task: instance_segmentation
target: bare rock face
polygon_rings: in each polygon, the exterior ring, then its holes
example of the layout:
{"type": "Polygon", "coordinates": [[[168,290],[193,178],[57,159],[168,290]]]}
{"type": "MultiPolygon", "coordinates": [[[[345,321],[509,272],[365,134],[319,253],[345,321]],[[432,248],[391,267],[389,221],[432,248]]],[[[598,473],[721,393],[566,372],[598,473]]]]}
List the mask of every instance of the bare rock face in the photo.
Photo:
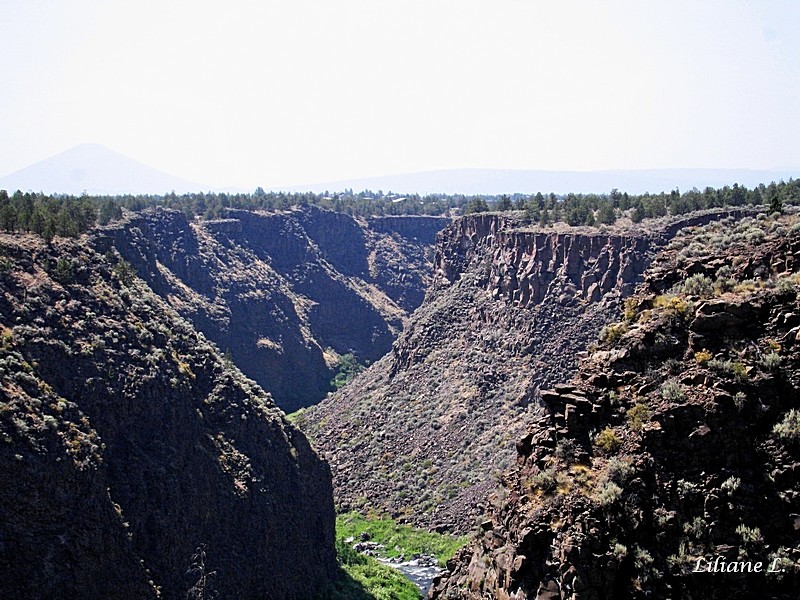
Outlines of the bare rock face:
{"type": "Polygon", "coordinates": [[[514,462],[513,442],[523,433],[529,419],[541,414],[539,390],[571,377],[579,356],[638,280],[648,261],[646,237],[531,231],[503,215],[480,214],[459,219],[439,233],[434,264],[434,280],[423,305],[415,311],[389,354],[337,394],[306,412],[302,426],[331,462],[337,502],[344,509],[379,509],[401,520],[445,531],[469,532],[486,508],[486,498],[500,472],[514,462]]]}
{"type": "Polygon", "coordinates": [[[268,213],[228,210],[224,219],[189,223],[179,211],[147,210],[105,230],[105,238],[98,238],[97,247],[101,253],[113,245],[152,289],[224,351],[229,350],[237,365],[266,389],[287,412],[319,401],[329,390],[339,356],[353,352],[360,362],[374,362],[386,353],[408,314],[421,302],[429,277],[434,234],[450,220],[436,217],[381,217],[366,221],[312,207],[281,212],[268,213]]]}
{"type": "Polygon", "coordinates": [[[551,297],[567,292],[575,299],[597,302],[606,294],[613,291],[623,295],[629,295],[639,273],[644,269],[649,240],[645,235],[613,235],[597,233],[565,233],[518,230],[509,218],[498,215],[486,214],[459,221],[443,233],[436,252],[435,265],[437,275],[452,282],[474,255],[482,252],[487,263],[486,289],[494,298],[503,297],[516,307],[528,308],[542,303],[549,292],[551,297]]]}
{"type": "Polygon", "coordinates": [[[797,276],[800,242],[796,217],[731,220],[681,232],[653,258],[635,295],[626,305],[627,321],[613,325],[601,346],[583,359],[573,381],[540,391],[543,412],[530,420],[516,442],[516,460],[487,501],[488,512],[470,545],[448,565],[450,572],[435,583],[430,598],[576,599],[647,598],[795,598],[800,581],[800,550],[797,545],[800,508],[800,422],[797,399],[800,391],[800,307],[797,276]],[[693,285],[674,287],[694,275],[693,285]]]}
{"type": "MultiPolygon", "coordinates": [[[[225,598],[311,598],[322,591],[335,574],[334,517],[329,469],[261,388],[223,360],[216,349],[127,268],[111,245],[96,253],[103,240],[59,241],[50,248],[28,236],[1,236],[0,241],[0,539],[0,598],[184,598],[199,576],[186,573],[199,546],[206,547],[206,568],[215,572],[207,589],[225,598]]],[[[187,273],[196,266],[166,252],[161,256],[183,266],[187,273]]],[[[195,241],[187,233],[182,239],[183,251],[195,241]]],[[[159,274],[159,262],[142,262],[139,267],[150,266],[159,274]]]]}

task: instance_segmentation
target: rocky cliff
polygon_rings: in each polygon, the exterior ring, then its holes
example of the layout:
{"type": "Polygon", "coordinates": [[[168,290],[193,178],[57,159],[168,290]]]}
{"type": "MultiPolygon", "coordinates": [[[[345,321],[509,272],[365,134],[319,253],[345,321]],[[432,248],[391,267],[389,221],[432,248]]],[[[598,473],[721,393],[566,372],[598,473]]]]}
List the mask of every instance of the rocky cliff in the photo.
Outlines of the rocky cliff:
{"type": "Polygon", "coordinates": [[[327,393],[340,356],[352,352],[360,362],[374,362],[389,350],[407,315],[421,302],[430,276],[431,249],[436,231],[449,221],[438,217],[384,217],[366,221],[312,207],[274,213],[255,213],[230,209],[222,220],[188,222],[180,212],[159,210],[143,211],[105,230],[105,238],[97,240],[99,252],[113,245],[152,289],[224,351],[229,350],[237,366],[266,389],[287,412],[316,402],[327,393]]]}
{"type": "MultiPolygon", "coordinates": [[[[268,395],[229,363],[121,260],[108,235],[78,242],[61,240],[49,247],[29,236],[0,236],[0,569],[0,598],[184,598],[200,574],[187,572],[199,547],[205,547],[205,570],[215,572],[204,592],[215,590],[222,598],[312,598],[323,589],[335,573],[334,520],[329,467],[310,449],[305,437],[285,420],[268,395]]],[[[171,240],[156,238],[162,249],[158,257],[143,252],[139,266],[154,286],[179,286],[172,273],[207,281],[202,265],[189,259],[202,244],[188,228],[171,240]]],[[[204,291],[221,284],[209,281],[204,291]]]]}
{"type": "Polygon", "coordinates": [[[486,508],[485,499],[501,471],[514,461],[513,443],[531,418],[542,413],[537,390],[567,379],[575,370],[578,353],[586,348],[636,284],[648,263],[649,238],[641,234],[532,230],[505,216],[486,214],[461,218],[440,233],[434,263],[434,280],[424,303],[414,314],[386,357],[332,398],[306,412],[302,425],[332,464],[337,502],[343,508],[376,509],[423,526],[462,532],[469,531],[486,508]]]}
{"type": "Polygon", "coordinates": [[[625,304],[624,321],[605,327],[601,344],[584,358],[572,383],[541,391],[542,413],[528,419],[527,430],[516,442],[516,464],[502,475],[500,487],[489,497],[488,513],[471,545],[449,564],[449,573],[435,585],[431,598],[565,599],[656,598],[796,598],[800,577],[800,403],[800,308],[797,272],[800,268],[800,226],[797,217],[767,218],[729,219],[700,228],[683,229],[651,262],[636,293],[625,304]]]}

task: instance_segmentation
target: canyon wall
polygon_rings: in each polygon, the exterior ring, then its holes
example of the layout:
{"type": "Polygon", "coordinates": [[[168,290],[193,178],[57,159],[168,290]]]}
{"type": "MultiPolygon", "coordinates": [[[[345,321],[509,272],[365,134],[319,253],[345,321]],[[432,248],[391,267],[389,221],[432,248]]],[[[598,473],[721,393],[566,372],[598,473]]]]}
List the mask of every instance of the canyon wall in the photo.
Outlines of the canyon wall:
{"type": "MultiPolygon", "coordinates": [[[[303,435],[286,421],[267,393],[228,362],[123,261],[106,236],[46,245],[32,236],[0,236],[0,526],[0,598],[150,598],[183,599],[200,575],[188,572],[198,547],[206,548],[205,569],[215,572],[206,589],[226,598],[308,599],[322,592],[336,573],[333,502],[329,467],[313,451],[303,435]]],[[[160,254],[176,271],[202,279],[205,270],[170,249],[195,255],[188,229],[160,254]]],[[[139,268],[146,266],[157,276],[160,267],[145,254],[139,268]]]]}
{"type": "Polygon", "coordinates": [[[499,473],[514,460],[513,442],[524,430],[528,421],[542,412],[538,390],[571,377],[580,355],[637,283],[648,262],[648,236],[532,230],[505,215],[477,214],[459,219],[439,233],[434,261],[434,279],[423,304],[414,312],[389,354],[336,395],[306,412],[302,425],[331,463],[337,501],[342,509],[378,509],[402,520],[445,531],[470,531],[486,508],[485,500],[499,473]]]}
{"type": "Polygon", "coordinates": [[[113,245],[153,290],[225,352],[229,351],[237,366],[264,387],[287,412],[312,404],[327,394],[341,354],[353,353],[361,363],[376,361],[387,352],[409,313],[421,302],[430,276],[431,249],[436,231],[450,221],[436,217],[384,217],[364,221],[312,207],[268,214],[229,209],[222,220],[188,222],[180,212],[160,210],[145,211],[105,229],[97,247],[100,252],[113,245]]]}
{"type": "Polygon", "coordinates": [[[797,545],[800,476],[797,416],[800,381],[800,327],[797,271],[800,266],[800,223],[793,217],[726,219],[699,229],[672,230],[673,239],[655,255],[626,311],[626,319],[611,326],[601,343],[584,357],[572,382],[541,391],[542,412],[530,419],[515,445],[516,459],[487,500],[487,510],[470,545],[448,564],[448,573],[435,584],[430,598],[587,600],[655,598],[717,599],[795,598],[800,580],[800,550],[797,545]]]}

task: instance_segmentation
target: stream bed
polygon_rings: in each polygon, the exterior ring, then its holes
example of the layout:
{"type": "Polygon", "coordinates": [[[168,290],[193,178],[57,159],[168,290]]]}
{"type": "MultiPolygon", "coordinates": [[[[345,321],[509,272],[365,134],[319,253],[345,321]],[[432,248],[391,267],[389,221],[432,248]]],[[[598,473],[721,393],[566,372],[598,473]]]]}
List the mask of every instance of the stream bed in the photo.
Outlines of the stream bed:
{"type": "Polygon", "coordinates": [[[434,578],[443,571],[438,565],[434,559],[431,564],[429,557],[424,557],[407,561],[399,561],[396,559],[389,559],[377,557],[379,561],[398,570],[402,573],[418,587],[425,597],[430,588],[434,578]]]}
{"type": "MultiPolygon", "coordinates": [[[[428,555],[413,555],[410,560],[406,560],[402,557],[398,558],[387,558],[383,555],[386,549],[384,545],[365,540],[352,545],[355,551],[374,558],[380,562],[399,571],[418,587],[424,597],[426,596],[435,577],[444,571],[438,564],[436,557],[428,555]]],[[[356,539],[351,537],[345,540],[345,543],[352,544],[356,539]]]]}

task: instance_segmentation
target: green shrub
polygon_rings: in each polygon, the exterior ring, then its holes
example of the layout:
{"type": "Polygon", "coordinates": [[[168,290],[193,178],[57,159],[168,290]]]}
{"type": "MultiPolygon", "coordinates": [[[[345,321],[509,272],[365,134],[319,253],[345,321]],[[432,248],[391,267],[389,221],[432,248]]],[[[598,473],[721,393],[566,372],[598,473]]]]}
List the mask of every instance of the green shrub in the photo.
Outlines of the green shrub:
{"type": "Polygon", "coordinates": [[[594,442],[599,449],[605,453],[610,453],[616,451],[621,446],[622,440],[610,427],[607,427],[597,435],[594,442]]]}
{"type": "Polygon", "coordinates": [[[598,490],[597,499],[598,503],[603,506],[607,506],[616,502],[622,496],[623,490],[621,487],[612,481],[608,481],[600,486],[598,490]]]}
{"type": "Polygon", "coordinates": [[[600,335],[600,341],[609,344],[614,344],[619,339],[628,331],[628,327],[627,323],[617,323],[604,326],[601,330],[600,335]]]}
{"type": "Polygon", "coordinates": [[[783,440],[795,440],[800,439],[800,410],[796,409],[790,409],[785,415],[782,421],[774,426],[773,433],[783,440]]]}
{"type": "Polygon", "coordinates": [[[128,261],[121,259],[113,268],[113,273],[122,284],[129,287],[133,282],[136,275],[135,269],[133,267],[128,261]]]}
{"type": "Polygon", "coordinates": [[[658,578],[661,574],[657,569],[653,567],[654,560],[651,554],[647,550],[637,547],[634,553],[634,566],[639,574],[639,580],[642,582],[646,582],[653,578],[658,578]]]}
{"type": "Polygon", "coordinates": [[[723,482],[720,486],[721,490],[730,495],[740,487],[741,483],[741,479],[735,476],[731,476],[723,482]]]}
{"type": "Polygon", "coordinates": [[[629,426],[634,431],[639,431],[650,418],[651,412],[647,405],[643,403],[638,403],[628,410],[626,414],[629,426]]]}
{"type": "Polygon", "coordinates": [[[780,368],[782,360],[781,356],[775,352],[771,352],[766,354],[761,361],[762,366],[766,369],[770,371],[775,371],[780,368]]]}
{"type": "Polygon", "coordinates": [[[683,293],[693,296],[697,296],[703,298],[710,298],[713,294],[713,287],[711,279],[704,275],[700,274],[695,274],[686,279],[682,287],[683,293]]]}
{"type": "Polygon", "coordinates": [[[738,361],[713,359],[707,362],[708,367],[729,375],[731,375],[738,379],[743,381],[747,379],[747,369],[744,364],[738,361]]]}
{"type": "Polygon", "coordinates": [[[703,350],[694,353],[694,357],[696,361],[699,365],[703,365],[709,362],[713,358],[713,354],[704,348],[703,350]]]}
{"type": "Polygon", "coordinates": [[[624,545],[614,541],[614,545],[612,549],[612,552],[615,558],[620,561],[625,558],[628,554],[628,548],[624,545]]]}
{"type": "Polygon", "coordinates": [[[737,282],[731,277],[732,273],[731,267],[727,265],[724,265],[718,269],[716,273],[716,279],[713,286],[716,292],[721,293],[733,290],[737,282]]]}
{"type": "Polygon", "coordinates": [[[623,485],[633,474],[635,470],[629,459],[624,459],[622,460],[615,457],[608,460],[606,474],[606,478],[610,481],[623,485]]]}
{"type": "Polygon", "coordinates": [[[364,370],[364,366],[357,362],[356,358],[352,353],[348,353],[341,356],[339,360],[338,371],[336,375],[330,382],[331,387],[337,390],[345,385],[357,375],[364,370]]]}
{"type": "Polygon", "coordinates": [[[556,471],[552,468],[547,468],[549,469],[541,470],[532,477],[530,482],[532,487],[543,491],[544,492],[548,492],[553,491],[557,485],[556,471]]]}
{"type": "Polygon", "coordinates": [[[702,517],[698,516],[691,521],[683,524],[683,532],[692,537],[696,540],[700,540],[704,538],[708,531],[708,524],[702,517]]]}
{"type": "Polygon", "coordinates": [[[556,458],[564,461],[565,463],[570,464],[575,460],[577,452],[577,446],[573,440],[568,438],[564,438],[559,440],[556,446],[555,453],[556,458]]]}
{"type": "Polygon", "coordinates": [[[321,595],[314,600],[419,600],[420,595],[417,587],[399,571],[390,566],[382,564],[374,558],[360,555],[351,548],[347,551],[347,545],[342,542],[337,542],[337,556],[340,566],[340,571],[335,580],[331,582],[321,595]],[[342,551],[344,555],[338,555],[338,551],[342,551]]]}
{"type": "Polygon", "coordinates": [[[740,536],[743,542],[748,543],[758,543],[763,542],[763,537],[758,527],[749,527],[741,523],[736,529],[736,533],[740,536]]]}
{"type": "Polygon", "coordinates": [[[784,276],[777,279],[776,284],[776,290],[779,294],[783,294],[794,293],[796,289],[794,278],[791,276],[784,276]]]}
{"type": "Polygon", "coordinates": [[[74,279],[74,269],[72,261],[66,258],[62,257],[57,260],[57,261],[55,266],[50,273],[52,278],[63,285],[71,283],[74,279]]]}
{"type": "Polygon", "coordinates": [[[676,402],[685,399],[685,394],[679,384],[674,380],[670,379],[663,384],[661,388],[661,395],[664,400],[676,402]]]}
{"type": "Polygon", "coordinates": [[[633,322],[636,318],[638,310],[638,300],[633,297],[629,297],[624,302],[624,318],[629,322],[633,322]]]}
{"type": "Polygon", "coordinates": [[[341,565],[353,565],[366,564],[368,558],[358,552],[348,543],[344,543],[344,538],[337,538],[335,543],[337,562],[341,565]]]}
{"type": "Polygon", "coordinates": [[[669,294],[670,295],[661,295],[656,297],[653,302],[653,308],[664,310],[672,317],[684,319],[692,309],[692,304],[678,296],[669,294]]]}

